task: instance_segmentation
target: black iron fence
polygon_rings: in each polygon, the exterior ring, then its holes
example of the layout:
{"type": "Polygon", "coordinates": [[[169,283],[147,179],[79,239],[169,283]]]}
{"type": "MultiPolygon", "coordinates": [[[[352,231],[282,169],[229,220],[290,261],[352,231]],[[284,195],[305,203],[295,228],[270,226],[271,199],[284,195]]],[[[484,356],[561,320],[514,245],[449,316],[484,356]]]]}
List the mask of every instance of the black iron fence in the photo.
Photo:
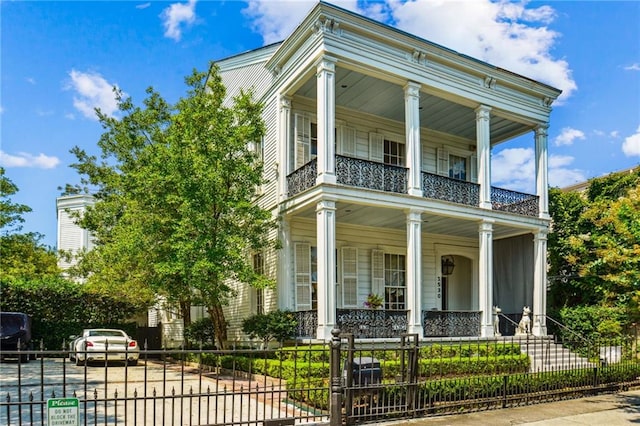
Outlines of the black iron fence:
{"type": "Polygon", "coordinates": [[[597,346],[567,348],[551,337],[516,336],[494,339],[473,338],[420,341],[417,335],[400,334],[392,342],[374,342],[336,331],[332,341],[271,349],[238,345],[231,350],[142,350],[137,365],[101,361],[88,365],[78,365],[70,360],[68,351],[1,352],[4,359],[0,364],[0,425],[46,425],[51,416],[77,415],[80,425],[271,425],[325,423],[336,425],[390,420],[522,405],[640,386],[640,365],[636,338],[597,342],[597,346]],[[66,412],[52,412],[52,401],[69,405],[66,412]],[[21,354],[34,359],[21,363],[21,354]]]}

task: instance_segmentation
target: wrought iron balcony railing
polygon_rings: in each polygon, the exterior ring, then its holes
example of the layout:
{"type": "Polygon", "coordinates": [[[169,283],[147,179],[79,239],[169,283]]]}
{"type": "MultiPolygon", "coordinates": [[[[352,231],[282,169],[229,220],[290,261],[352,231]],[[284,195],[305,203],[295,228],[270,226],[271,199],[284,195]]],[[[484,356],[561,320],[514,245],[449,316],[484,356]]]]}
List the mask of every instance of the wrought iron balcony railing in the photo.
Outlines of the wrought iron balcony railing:
{"type": "Polygon", "coordinates": [[[480,319],[481,313],[478,311],[439,311],[432,310],[430,311],[422,311],[423,337],[455,337],[480,336],[480,319]]]}
{"type": "Polygon", "coordinates": [[[492,209],[529,216],[538,216],[539,210],[539,196],[518,192],[495,187],[491,187],[491,197],[492,209]]]}
{"type": "Polygon", "coordinates": [[[289,198],[307,189],[312,187],[316,184],[317,172],[317,159],[313,159],[287,176],[287,194],[289,198]]]}
{"type": "Polygon", "coordinates": [[[430,198],[474,206],[479,206],[479,192],[480,186],[476,183],[464,181],[430,173],[422,172],[422,179],[423,197],[430,198]]]}
{"type": "Polygon", "coordinates": [[[388,192],[403,193],[407,193],[407,177],[408,169],[403,167],[388,165],[376,162],[352,158],[338,155],[336,158],[336,175],[337,183],[345,185],[384,191],[388,192]]]}
{"type": "Polygon", "coordinates": [[[403,333],[406,333],[408,324],[407,311],[403,310],[360,309],[338,309],[336,319],[337,327],[343,332],[352,334],[356,338],[388,338],[397,337],[403,333]]]}
{"type": "MultiPolygon", "coordinates": [[[[408,169],[403,167],[387,165],[377,162],[336,155],[336,179],[338,184],[369,189],[405,194],[407,191],[408,169]]],[[[478,206],[480,189],[479,184],[430,173],[422,172],[422,181],[423,197],[472,206],[478,206]]],[[[504,211],[517,214],[536,217],[539,212],[539,196],[493,187],[491,187],[491,201],[493,210],[504,211]]],[[[315,185],[317,176],[317,160],[314,159],[287,176],[288,197],[291,197],[315,185]]]]}
{"type": "Polygon", "coordinates": [[[301,311],[293,312],[297,322],[297,328],[296,337],[311,338],[315,338],[317,330],[318,323],[317,310],[308,310],[306,311],[301,311]]]}

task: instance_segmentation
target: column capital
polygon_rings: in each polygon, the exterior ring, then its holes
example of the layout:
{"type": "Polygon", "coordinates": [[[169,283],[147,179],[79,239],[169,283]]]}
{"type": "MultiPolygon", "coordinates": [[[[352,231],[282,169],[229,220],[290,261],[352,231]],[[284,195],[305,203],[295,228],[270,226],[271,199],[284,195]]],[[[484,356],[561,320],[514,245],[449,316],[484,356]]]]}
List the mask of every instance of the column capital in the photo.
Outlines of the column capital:
{"type": "Polygon", "coordinates": [[[547,241],[548,237],[549,230],[547,229],[543,230],[540,230],[534,231],[534,241],[547,241]]]}
{"type": "Polygon", "coordinates": [[[488,120],[490,117],[490,113],[492,109],[491,107],[485,105],[481,105],[475,109],[476,117],[477,119],[481,119],[488,120]]]}
{"type": "Polygon", "coordinates": [[[540,136],[544,137],[548,136],[548,132],[549,124],[547,123],[543,123],[545,124],[540,124],[535,127],[535,132],[536,136],[540,136]]]}
{"type": "Polygon", "coordinates": [[[407,221],[411,221],[412,222],[417,221],[422,222],[422,215],[421,217],[422,212],[421,210],[413,209],[406,209],[405,212],[407,217],[407,221]]]}
{"type": "Polygon", "coordinates": [[[483,220],[483,221],[479,223],[479,227],[478,228],[479,232],[491,232],[493,231],[493,227],[494,221],[490,220],[483,220]]]}
{"type": "Polygon", "coordinates": [[[280,95],[280,108],[283,109],[291,109],[291,97],[284,95],[280,95]]]}
{"type": "Polygon", "coordinates": [[[419,99],[421,84],[416,82],[410,81],[408,81],[403,88],[405,93],[405,97],[418,97],[419,99]]]}
{"type": "Polygon", "coordinates": [[[323,200],[319,200],[316,206],[316,210],[317,212],[325,210],[329,210],[334,211],[336,210],[336,204],[335,200],[327,199],[321,199],[323,200]]]}
{"type": "Polygon", "coordinates": [[[320,58],[315,64],[316,68],[318,74],[322,72],[322,71],[335,72],[335,66],[338,61],[337,58],[325,55],[320,58]]]}

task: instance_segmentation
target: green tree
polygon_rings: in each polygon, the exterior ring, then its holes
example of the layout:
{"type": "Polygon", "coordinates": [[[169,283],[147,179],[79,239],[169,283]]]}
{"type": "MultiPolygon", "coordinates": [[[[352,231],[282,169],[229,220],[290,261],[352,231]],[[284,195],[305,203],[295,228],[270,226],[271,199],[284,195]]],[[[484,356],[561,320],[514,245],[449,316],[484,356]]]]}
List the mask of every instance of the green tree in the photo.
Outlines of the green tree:
{"type": "Polygon", "coordinates": [[[565,193],[558,190],[550,190],[550,209],[553,220],[553,232],[549,235],[551,292],[550,300],[556,309],[566,306],[581,305],[597,305],[623,308],[629,321],[640,320],[638,305],[640,301],[640,167],[629,173],[619,173],[592,180],[585,194],[565,193]]]}
{"type": "Polygon", "coordinates": [[[265,349],[270,341],[274,339],[281,343],[285,340],[291,338],[295,335],[297,324],[295,317],[291,312],[287,311],[276,310],[265,314],[257,314],[244,319],[242,323],[242,330],[251,338],[258,338],[262,339],[265,349]]]}
{"type": "Polygon", "coordinates": [[[192,303],[203,304],[213,321],[218,347],[224,348],[227,332],[223,308],[234,295],[232,280],[260,287],[271,285],[271,281],[253,271],[249,254],[275,244],[268,236],[276,225],[271,213],[255,204],[256,189],[262,183],[262,165],[258,156],[249,147],[251,142],[260,140],[265,132],[261,117],[262,105],[252,100],[251,93],[243,92],[233,99],[233,106],[225,106],[225,89],[216,67],[212,66],[209,74],[194,71],[187,79],[188,94],[172,106],[150,87],[141,108],[117,92],[121,118],[110,117],[98,111],[98,117],[105,130],[98,143],[101,153],[101,161],[78,148],[72,149],[79,161],[74,166],[82,176],[81,185],[91,189],[98,202],[83,215],[82,224],[96,236],[96,248],[85,255],[78,269],[92,285],[131,291],[157,292],[180,306],[187,326],[189,308],[192,303]]]}
{"type": "Polygon", "coordinates": [[[54,250],[40,244],[42,237],[39,233],[20,233],[24,221],[23,214],[30,212],[31,208],[25,205],[12,202],[11,197],[17,193],[19,189],[5,174],[5,169],[0,167],[0,255],[0,281],[11,281],[21,279],[37,279],[59,275],[60,271],[57,265],[57,258],[54,250]]]}

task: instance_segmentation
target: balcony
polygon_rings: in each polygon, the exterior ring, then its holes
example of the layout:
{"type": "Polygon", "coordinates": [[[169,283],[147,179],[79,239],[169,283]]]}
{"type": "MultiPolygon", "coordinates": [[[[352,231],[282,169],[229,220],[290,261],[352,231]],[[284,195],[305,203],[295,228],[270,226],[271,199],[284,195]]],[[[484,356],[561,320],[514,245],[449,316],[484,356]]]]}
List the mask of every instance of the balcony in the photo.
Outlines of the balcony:
{"type": "MultiPolygon", "coordinates": [[[[336,160],[336,180],[338,184],[348,186],[403,194],[407,194],[408,168],[393,166],[371,161],[337,155],[336,160]]],[[[470,206],[479,206],[479,200],[480,186],[476,183],[454,179],[448,177],[430,173],[422,172],[422,188],[424,197],[439,200],[470,206]]],[[[538,196],[495,187],[491,187],[490,193],[492,209],[521,215],[537,217],[539,213],[539,201],[538,196]]],[[[288,198],[315,186],[317,174],[317,160],[314,159],[287,176],[288,198]]]]}
{"type": "Polygon", "coordinates": [[[406,332],[408,323],[407,316],[407,311],[402,310],[362,309],[337,309],[336,316],[336,325],[342,332],[352,334],[356,338],[390,338],[397,337],[406,332]]]}

